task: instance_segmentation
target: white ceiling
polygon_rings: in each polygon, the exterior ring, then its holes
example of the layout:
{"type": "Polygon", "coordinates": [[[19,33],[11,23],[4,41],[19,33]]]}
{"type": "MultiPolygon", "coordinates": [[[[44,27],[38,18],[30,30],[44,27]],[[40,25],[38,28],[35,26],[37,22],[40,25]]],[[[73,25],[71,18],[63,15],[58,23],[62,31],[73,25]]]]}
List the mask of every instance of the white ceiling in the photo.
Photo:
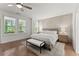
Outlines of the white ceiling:
{"type": "Polygon", "coordinates": [[[77,5],[79,4],[69,3],[38,3],[36,4],[32,4],[33,11],[32,9],[33,12],[32,15],[33,13],[33,18],[36,19],[43,19],[57,16],[66,14],[71,13],[73,12],[76,6],[77,5]]]}
{"type": "Polygon", "coordinates": [[[0,3],[0,10],[9,12],[14,13],[18,13],[22,14],[26,16],[33,17],[32,19],[37,19],[37,20],[39,19],[43,19],[57,16],[66,14],[71,13],[73,12],[75,8],[78,4],[72,3],[24,3],[24,5],[32,7],[32,10],[30,10],[26,9],[25,7],[23,12],[18,8],[15,6],[15,3],[0,3]],[[8,4],[13,4],[13,6],[11,7],[8,6],[8,4]]]}
{"type": "MultiPolygon", "coordinates": [[[[10,12],[11,13],[20,14],[30,17],[32,17],[32,10],[31,10],[24,8],[23,7],[24,11],[21,11],[21,9],[17,8],[15,3],[0,3],[0,10],[3,11],[10,12]],[[10,4],[14,5],[12,6],[7,6],[10,4]]],[[[32,7],[30,3],[24,3],[24,5],[32,7]]]]}

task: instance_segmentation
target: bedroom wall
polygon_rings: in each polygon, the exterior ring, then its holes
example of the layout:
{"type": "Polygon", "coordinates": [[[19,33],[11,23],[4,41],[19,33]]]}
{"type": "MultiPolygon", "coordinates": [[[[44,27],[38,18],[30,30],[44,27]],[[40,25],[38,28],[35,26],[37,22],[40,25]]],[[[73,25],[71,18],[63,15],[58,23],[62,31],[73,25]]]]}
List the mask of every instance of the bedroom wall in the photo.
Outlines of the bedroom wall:
{"type": "Polygon", "coordinates": [[[0,43],[4,43],[18,40],[26,38],[30,36],[31,34],[31,29],[32,21],[29,17],[25,16],[27,17],[20,15],[16,14],[4,11],[0,11],[0,31],[1,29],[0,34],[1,36],[0,43]],[[14,33],[6,33],[8,34],[4,33],[4,16],[6,16],[16,18],[16,32],[14,33]],[[20,17],[24,19],[25,21],[26,19],[26,31],[22,33],[18,32],[18,26],[17,28],[18,24],[18,20],[20,17]]]}
{"type": "MultiPolygon", "coordinates": [[[[1,40],[1,24],[0,25],[0,42],[1,40]]],[[[1,19],[0,18],[0,23],[1,23],[1,19]]],[[[1,18],[1,14],[0,16],[1,18]]]]}
{"type": "Polygon", "coordinates": [[[73,46],[77,54],[78,53],[79,55],[79,6],[75,12],[74,11],[73,18],[73,46]]]}
{"type": "MultiPolygon", "coordinates": [[[[60,29],[63,28],[60,26],[64,26],[65,28],[66,33],[71,39],[72,37],[72,14],[65,14],[67,15],[63,15],[59,16],[46,19],[39,20],[39,25],[42,25],[40,26],[39,27],[43,26],[41,27],[44,28],[51,28],[49,29],[58,28],[59,29],[59,33],[60,33],[60,29]]],[[[64,34],[63,33],[63,35],[64,35],[64,34]]]]}

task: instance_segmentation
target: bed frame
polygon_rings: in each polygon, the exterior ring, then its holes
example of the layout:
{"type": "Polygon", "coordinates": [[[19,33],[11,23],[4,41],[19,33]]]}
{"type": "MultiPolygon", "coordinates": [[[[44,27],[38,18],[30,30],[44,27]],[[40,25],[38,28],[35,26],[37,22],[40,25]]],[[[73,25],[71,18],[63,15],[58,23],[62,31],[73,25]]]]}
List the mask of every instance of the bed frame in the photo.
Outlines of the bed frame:
{"type": "Polygon", "coordinates": [[[59,32],[58,28],[44,28],[41,30],[46,31],[57,31],[57,34],[59,34],[59,32]]]}

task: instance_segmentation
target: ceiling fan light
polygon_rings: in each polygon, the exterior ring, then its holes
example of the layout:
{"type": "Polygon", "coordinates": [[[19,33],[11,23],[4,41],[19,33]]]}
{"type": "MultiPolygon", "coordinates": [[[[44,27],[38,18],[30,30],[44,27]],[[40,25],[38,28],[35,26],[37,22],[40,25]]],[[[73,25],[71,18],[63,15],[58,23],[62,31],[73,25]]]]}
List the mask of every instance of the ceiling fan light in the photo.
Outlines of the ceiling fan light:
{"type": "Polygon", "coordinates": [[[18,8],[22,8],[22,6],[18,4],[16,5],[18,8]]]}
{"type": "Polygon", "coordinates": [[[7,5],[10,6],[14,6],[11,4],[7,5]]]}

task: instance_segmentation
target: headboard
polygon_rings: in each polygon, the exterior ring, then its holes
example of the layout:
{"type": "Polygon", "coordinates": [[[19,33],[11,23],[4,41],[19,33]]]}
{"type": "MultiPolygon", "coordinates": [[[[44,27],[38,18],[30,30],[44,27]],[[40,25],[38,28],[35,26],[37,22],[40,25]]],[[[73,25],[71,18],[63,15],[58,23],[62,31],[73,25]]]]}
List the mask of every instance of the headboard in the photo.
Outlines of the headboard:
{"type": "Polygon", "coordinates": [[[57,35],[59,32],[58,28],[44,28],[41,30],[46,31],[57,31],[57,35]]]}

